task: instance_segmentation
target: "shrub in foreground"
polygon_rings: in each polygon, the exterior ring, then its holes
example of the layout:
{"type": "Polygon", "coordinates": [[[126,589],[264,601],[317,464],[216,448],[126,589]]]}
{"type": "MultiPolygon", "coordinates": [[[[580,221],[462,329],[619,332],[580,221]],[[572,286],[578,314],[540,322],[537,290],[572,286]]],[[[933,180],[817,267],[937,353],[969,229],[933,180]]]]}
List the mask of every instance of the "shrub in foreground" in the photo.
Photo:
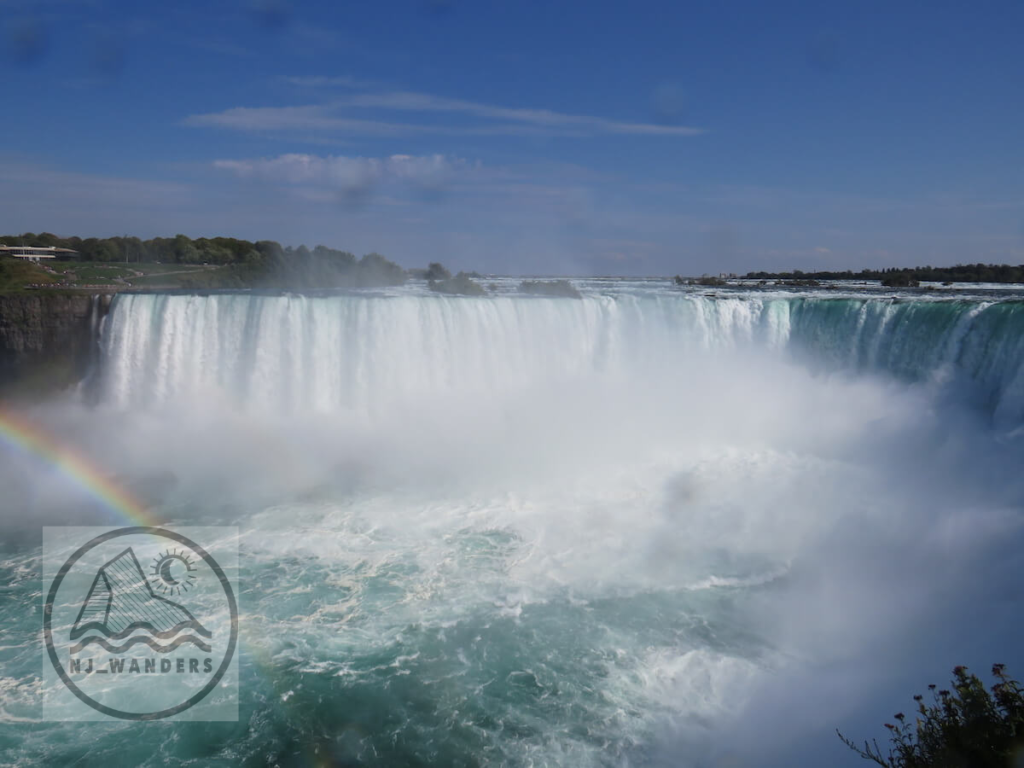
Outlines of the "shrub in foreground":
{"type": "Polygon", "coordinates": [[[933,703],[925,704],[923,695],[915,695],[917,716],[913,725],[902,712],[894,715],[895,723],[886,723],[891,742],[888,757],[884,756],[876,741],[861,748],[837,731],[840,739],[863,758],[889,768],[1011,768],[1024,746],[1024,691],[1018,682],[1006,674],[1004,665],[996,663],[991,670],[996,680],[989,691],[977,676],[969,674],[966,667],[959,666],[954,669],[951,689],[936,690],[936,685],[928,685],[933,703]]]}

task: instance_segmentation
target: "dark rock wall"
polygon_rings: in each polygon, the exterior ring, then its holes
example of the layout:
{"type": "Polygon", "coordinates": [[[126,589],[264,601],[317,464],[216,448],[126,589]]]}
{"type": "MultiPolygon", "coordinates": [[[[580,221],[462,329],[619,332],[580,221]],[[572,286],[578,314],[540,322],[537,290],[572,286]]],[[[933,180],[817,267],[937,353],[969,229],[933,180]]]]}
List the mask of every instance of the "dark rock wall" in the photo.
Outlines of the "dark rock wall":
{"type": "Polygon", "coordinates": [[[45,395],[72,385],[83,377],[94,357],[100,321],[109,308],[113,296],[107,295],[41,293],[0,295],[0,395],[45,395]]]}

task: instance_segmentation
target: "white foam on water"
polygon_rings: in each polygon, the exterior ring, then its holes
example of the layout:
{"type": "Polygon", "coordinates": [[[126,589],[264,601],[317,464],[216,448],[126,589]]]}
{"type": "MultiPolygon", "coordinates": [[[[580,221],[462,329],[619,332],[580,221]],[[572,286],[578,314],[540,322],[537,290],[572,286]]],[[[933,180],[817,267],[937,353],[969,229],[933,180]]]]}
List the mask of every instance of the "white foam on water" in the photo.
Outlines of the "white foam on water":
{"type": "MultiPolygon", "coordinates": [[[[1021,310],[1007,302],[913,302],[771,295],[714,297],[639,289],[591,292],[582,300],[416,296],[119,296],[105,326],[95,408],[59,402],[29,414],[145,490],[153,472],[172,472],[174,487],[154,494],[154,514],[173,521],[232,521],[242,528],[241,630],[249,690],[241,707],[255,725],[230,743],[237,756],[270,755],[283,743],[344,744],[346,759],[404,745],[392,760],[412,759],[418,745],[447,743],[447,760],[483,755],[514,765],[705,765],[762,755],[762,741],[783,765],[790,743],[805,744],[876,703],[899,674],[933,674],[966,659],[923,647],[921,633],[970,606],[984,622],[1020,599],[987,594],[1021,570],[1008,544],[1020,539],[1021,446],[1012,431],[1023,401],[1021,310]],[[396,715],[385,733],[358,732],[350,702],[396,715]],[[843,679],[850,700],[831,702],[822,691],[843,679]]],[[[80,490],[21,458],[0,470],[11,499],[8,517],[102,514],[81,508],[80,490]]],[[[29,686],[39,667],[17,654],[15,686],[29,686]]],[[[4,641],[32,623],[10,611],[3,615],[4,641]]],[[[187,739],[153,758],[170,763],[191,754],[187,739]]],[[[46,738],[24,737],[21,755],[39,755],[46,738]]],[[[838,742],[820,755],[845,757],[838,742]]]]}

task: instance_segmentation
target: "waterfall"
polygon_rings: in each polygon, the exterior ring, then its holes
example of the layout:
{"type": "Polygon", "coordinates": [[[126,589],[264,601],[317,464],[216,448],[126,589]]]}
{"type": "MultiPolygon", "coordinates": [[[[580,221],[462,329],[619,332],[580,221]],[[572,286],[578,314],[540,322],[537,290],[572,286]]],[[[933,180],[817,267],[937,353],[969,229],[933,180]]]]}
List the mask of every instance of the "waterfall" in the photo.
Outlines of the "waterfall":
{"type": "Polygon", "coordinates": [[[124,294],[117,297],[102,332],[101,400],[120,407],[141,407],[219,392],[246,407],[325,411],[385,407],[389,402],[426,393],[488,393],[578,376],[621,374],[666,359],[758,348],[789,356],[819,370],[877,371],[905,381],[937,383],[970,400],[1000,424],[1024,419],[1024,304],[1013,301],[924,300],[739,295],[727,298],[654,292],[650,294],[588,295],[583,300],[505,296],[478,298],[423,296],[166,295],[124,294]]]}

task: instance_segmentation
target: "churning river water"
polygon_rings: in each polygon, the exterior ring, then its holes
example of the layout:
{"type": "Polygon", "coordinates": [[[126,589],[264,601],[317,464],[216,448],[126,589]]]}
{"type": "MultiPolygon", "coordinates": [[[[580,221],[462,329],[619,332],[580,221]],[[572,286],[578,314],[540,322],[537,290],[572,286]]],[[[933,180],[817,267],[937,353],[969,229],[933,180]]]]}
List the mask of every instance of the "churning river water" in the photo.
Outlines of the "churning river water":
{"type": "Polygon", "coordinates": [[[236,525],[239,531],[239,721],[50,723],[42,720],[40,527],[68,523],[108,525],[121,523],[70,479],[30,454],[2,453],[0,513],[6,536],[0,564],[0,765],[556,766],[857,765],[833,733],[882,738],[878,725],[930,682],[944,683],[953,664],[1021,663],[1021,530],[1024,490],[1024,303],[1009,296],[937,297],[826,292],[682,291],[659,282],[583,282],[583,299],[519,296],[508,290],[485,298],[444,297],[408,290],[342,296],[120,294],[102,324],[97,365],[76,393],[23,411],[22,416],[83,453],[169,525],[236,525]]]}

